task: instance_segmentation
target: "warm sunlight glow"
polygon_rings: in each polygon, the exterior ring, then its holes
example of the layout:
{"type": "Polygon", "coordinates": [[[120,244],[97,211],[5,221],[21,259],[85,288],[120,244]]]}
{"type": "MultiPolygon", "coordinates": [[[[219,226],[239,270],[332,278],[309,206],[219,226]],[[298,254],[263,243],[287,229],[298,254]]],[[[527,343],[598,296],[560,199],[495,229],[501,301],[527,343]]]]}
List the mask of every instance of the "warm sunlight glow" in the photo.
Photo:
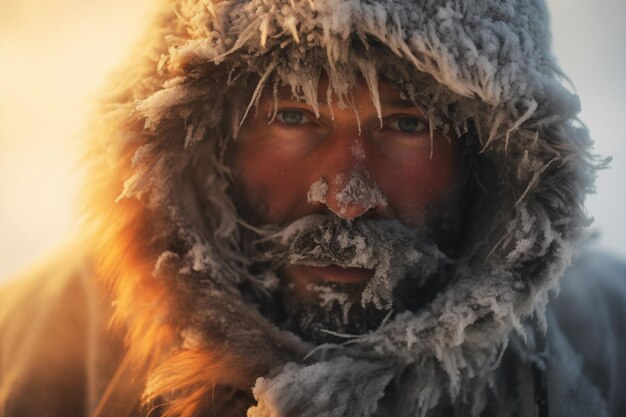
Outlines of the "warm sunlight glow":
{"type": "Polygon", "coordinates": [[[90,98],[96,96],[106,77],[132,48],[145,25],[145,18],[152,3],[145,0],[126,1],[118,0],[87,2],[21,0],[16,2],[3,2],[0,8],[0,281],[24,268],[64,240],[69,233],[76,216],[75,203],[80,171],[77,167],[82,149],[80,142],[92,104],[90,98]]]}

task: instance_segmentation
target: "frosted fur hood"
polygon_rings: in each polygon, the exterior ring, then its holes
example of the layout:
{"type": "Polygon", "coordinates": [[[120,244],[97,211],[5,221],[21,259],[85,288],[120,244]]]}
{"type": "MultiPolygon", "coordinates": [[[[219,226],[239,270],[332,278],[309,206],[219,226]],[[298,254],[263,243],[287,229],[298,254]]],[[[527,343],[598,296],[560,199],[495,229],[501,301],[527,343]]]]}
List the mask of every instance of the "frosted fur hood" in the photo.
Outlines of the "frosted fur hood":
{"type": "Polygon", "coordinates": [[[222,415],[214,389],[231,401],[230,414],[252,416],[320,416],[427,415],[442,402],[479,414],[484,408],[495,364],[513,332],[524,335],[527,318],[535,313],[541,324],[550,289],[555,289],[587,223],[582,203],[593,182],[595,167],[586,130],[576,120],[579,100],[561,85],[562,76],[550,54],[547,9],[541,0],[406,1],[332,0],[264,0],[240,1],[172,0],[164,3],[145,39],[113,81],[94,125],[98,135],[92,146],[88,209],[93,232],[101,244],[100,281],[116,298],[115,320],[126,329],[132,363],[149,368],[144,400],[150,404],[159,403],[168,415],[193,415],[197,412],[222,415]],[[317,108],[317,83],[322,72],[328,74],[332,91],[347,104],[358,75],[366,80],[376,105],[378,75],[384,75],[409,98],[427,109],[431,126],[465,138],[475,163],[476,189],[472,200],[462,256],[451,284],[420,313],[402,313],[368,335],[318,349],[279,329],[242,296],[242,287],[263,288],[267,283],[249,273],[250,260],[242,255],[238,217],[228,193],[228,169],[221,164],[221,152],[264,89],[289,84],[300,98],[317,108]],[[393,405],[382,398],[389,382],[401,387],[393,405]]]}

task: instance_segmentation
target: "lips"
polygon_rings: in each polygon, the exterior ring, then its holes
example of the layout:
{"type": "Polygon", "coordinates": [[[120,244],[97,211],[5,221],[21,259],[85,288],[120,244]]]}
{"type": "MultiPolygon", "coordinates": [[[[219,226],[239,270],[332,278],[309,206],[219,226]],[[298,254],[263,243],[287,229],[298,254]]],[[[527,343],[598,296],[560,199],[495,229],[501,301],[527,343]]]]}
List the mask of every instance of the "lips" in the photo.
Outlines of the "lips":
{"type": "Polygon", "coordinates": [[[298,266],[297,269],[306,269],[309,274],[325,281],[341,283],[359,283],[367,281],[373,277],[374,271],[370,269],[358,268],[350,267],[352,268],[346,268],[335,265],[331,265],[323,267],[307,266],[298,266]]]}

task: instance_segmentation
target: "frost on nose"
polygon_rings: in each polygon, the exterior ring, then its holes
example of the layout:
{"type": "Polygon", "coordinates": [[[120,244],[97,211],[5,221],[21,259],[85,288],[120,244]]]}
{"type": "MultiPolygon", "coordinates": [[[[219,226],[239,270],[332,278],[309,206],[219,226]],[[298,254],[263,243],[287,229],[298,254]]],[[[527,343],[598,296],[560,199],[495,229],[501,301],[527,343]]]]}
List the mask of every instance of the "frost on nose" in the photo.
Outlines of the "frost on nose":
{"type": "Polygon", "coordinates": [[[337,174],[334,179],[334,187],[329,187],[328,183],[322,178],[312,184],[307,193],[307,199],[309,203],[314,202],[319,202],[324,204],[334,213],[340,217],[348,219],[355,218],[376,207],[385,208],[388,203],[380,188],[370,179],[369,174],[366,170],[361,168],[356,170],[350,174],[337,174]]]}
{"type": "Polygon", "coordinates": [[[307,193],[307,199],[308,203],[318,202],[326,204],[326,196],[328,192],[328,185],[324,179],[321,178],[311,185],[307,193]]]}
{"type": "Polygon", "coordinates": [[[339,211],[340,215],[345,216],[350,209],[363,210],[358,215],[378,206],[382,208],[387,207],[387,200],[378,186],[369,178],[369,174],[366,170],[362,169],[354,172],[350,175],[346,174],[337,174],[335,181],[337,185],[337,191],[335,197],[339,211]]]}

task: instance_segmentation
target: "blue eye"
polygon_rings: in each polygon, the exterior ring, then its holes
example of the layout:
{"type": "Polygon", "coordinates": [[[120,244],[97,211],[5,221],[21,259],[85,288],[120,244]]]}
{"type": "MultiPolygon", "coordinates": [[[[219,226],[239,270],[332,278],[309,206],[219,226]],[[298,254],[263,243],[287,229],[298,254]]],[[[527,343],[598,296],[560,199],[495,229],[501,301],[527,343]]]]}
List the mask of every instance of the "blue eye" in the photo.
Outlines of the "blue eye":
{"type": "Polygon", "coordinates": [[[419,119],[414,117],[399,117],[390,124],[391,128],[395,130],[398,130],[404,133],[417,133],[422,131],[427,128],[426,123],[419,119]]]}
{"type": "Polygon", "coordinates": [[[282,110],[277,113],[277,119],[282,123],[290,125],[296,125],[304,123],[308,121],[307,117],[305,116],[303,112],[295,110],[282,110]]]}

